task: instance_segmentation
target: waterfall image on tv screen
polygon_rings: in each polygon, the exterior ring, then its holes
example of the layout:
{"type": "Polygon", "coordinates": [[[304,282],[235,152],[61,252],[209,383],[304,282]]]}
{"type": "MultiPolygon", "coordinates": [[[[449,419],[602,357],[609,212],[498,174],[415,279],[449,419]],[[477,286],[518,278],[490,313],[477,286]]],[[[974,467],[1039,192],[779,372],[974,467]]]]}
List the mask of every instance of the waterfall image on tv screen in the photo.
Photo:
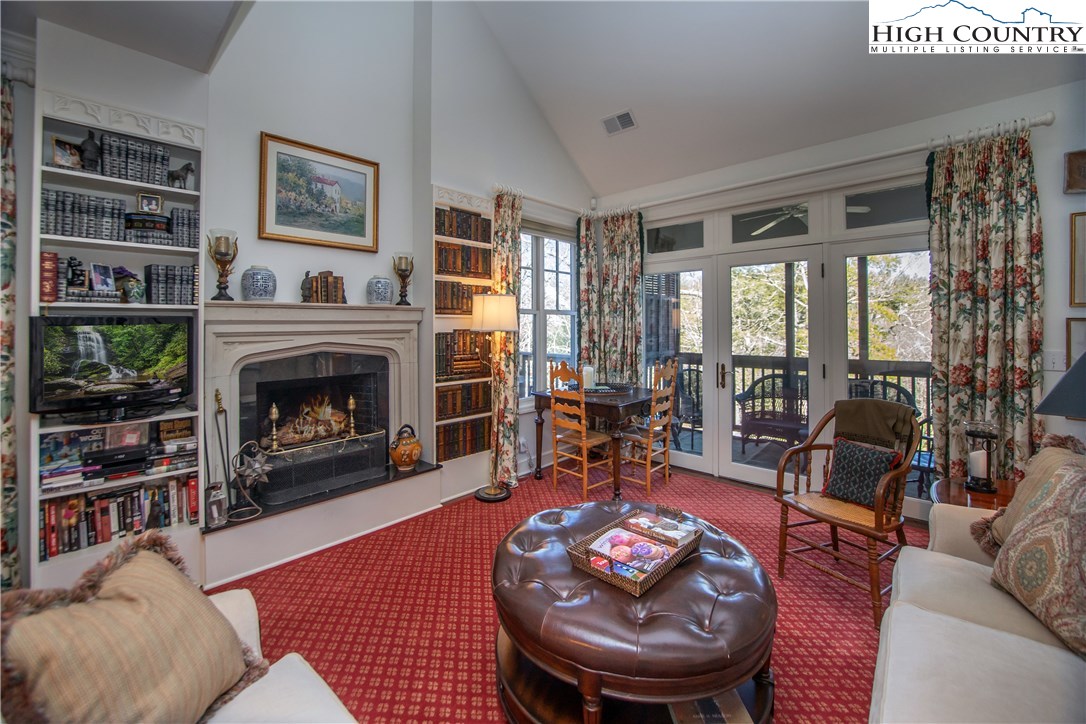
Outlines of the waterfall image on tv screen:
{"type": "Polygon", "coordinates": [[[41,354],[43,403],[48,406],[78,408],[81,401],[90,404],[106,399],[125,400],[152,400],[188,391],[189,327],[183,322],[142,322],[127,319],[124,323],[76,325],[48,325],[43,329],[41,354]]]}

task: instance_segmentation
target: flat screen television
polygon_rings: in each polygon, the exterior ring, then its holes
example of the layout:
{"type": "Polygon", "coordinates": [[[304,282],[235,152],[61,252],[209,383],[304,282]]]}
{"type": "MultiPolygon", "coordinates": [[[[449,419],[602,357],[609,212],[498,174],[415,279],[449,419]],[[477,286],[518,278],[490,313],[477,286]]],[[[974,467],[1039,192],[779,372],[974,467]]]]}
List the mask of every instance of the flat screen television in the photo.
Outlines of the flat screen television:
{"type": "Polygon", "coordinates": [[[194,324],[192,316],[67,316],[31,318],[31,412],[42,414],[71,413],[112,410],[115,417],[130,416],[139,408],[176,403],[191,394],[194,369],[194,324]]]}

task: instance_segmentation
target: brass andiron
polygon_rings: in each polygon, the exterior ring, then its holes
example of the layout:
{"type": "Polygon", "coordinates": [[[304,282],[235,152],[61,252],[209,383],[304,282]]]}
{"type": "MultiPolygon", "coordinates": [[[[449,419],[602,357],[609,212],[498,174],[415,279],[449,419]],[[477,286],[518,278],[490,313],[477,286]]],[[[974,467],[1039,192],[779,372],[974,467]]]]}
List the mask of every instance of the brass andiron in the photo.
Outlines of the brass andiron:
{"type": "Polygon", "coordinates": [[[353,395],[349,395],[348,403],[349,419],[349,437],[355,437],[355,427],[354,412],[356,408],[356,403],[353,395]]]}
{"type": "Polygon", "coordinates": [[[208,252],[218,271],[217,287],[218,293],[211,299],[218,301],[234,301],[227,291],[229,283],[229,277],[233,270],[232,265],[238,253],[237,238],[236,232],[228,229],[214,228],[209,230],[208,237],[208,252]]]}
{"type": "Polygon", "coordinates": [[[401,252],[394,255],[393,260],[393,269],[400,281],[400,298],[396,305],[399,306],[409,306],[410,303],[407,298],[407,291],[413,271],[413,255],[401,252]]]}
{"type": "Polygon", "coordinates": [[[272,403],[269,412],[269,418],[272,424],[271,431],[271,443],[270,452],[276,452],[279,448],[277,438],[277,427],[276,423],[279,418],[279,411],[276,404],[272,403]]]}

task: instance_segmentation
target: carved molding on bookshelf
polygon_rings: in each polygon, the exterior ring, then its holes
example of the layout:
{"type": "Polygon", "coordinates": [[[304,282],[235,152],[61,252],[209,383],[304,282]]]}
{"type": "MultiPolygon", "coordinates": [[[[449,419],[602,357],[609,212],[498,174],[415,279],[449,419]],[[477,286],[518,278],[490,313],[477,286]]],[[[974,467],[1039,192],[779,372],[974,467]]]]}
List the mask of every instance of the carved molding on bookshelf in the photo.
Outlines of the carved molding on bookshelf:
{"type": "Polygon", "coordinates": [[[435,203],[446,203],[464,208],[474,209],[487,214],[491,213],[492,209],[492,200],[462,192],[444,188],[439,186],[435,186],[435,203]]]}
{"type": "Polygon", "coordinates": [[[86,100],[69,94],[49,91],[44,94],[46,108],[44,113],[49,116],[77,123],[92,125],[134,135],[146,137],[181,146],[186,146],[199,149],[203,147],[203,128],[168,119],[123,108],[86,100]]]}

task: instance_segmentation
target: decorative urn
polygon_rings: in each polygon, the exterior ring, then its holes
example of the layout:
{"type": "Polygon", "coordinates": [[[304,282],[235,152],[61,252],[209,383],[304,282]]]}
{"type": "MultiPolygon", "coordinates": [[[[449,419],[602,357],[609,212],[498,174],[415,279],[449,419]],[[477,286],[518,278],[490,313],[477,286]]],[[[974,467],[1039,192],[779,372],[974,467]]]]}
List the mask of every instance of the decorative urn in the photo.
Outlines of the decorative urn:
{"type": "Polygon", "coordinates": [[[393,290],[392,280],[375,275],[368,282],[366,286],[366,296],[367,304],[375,305],[380,304],[391,304],[392,300],[393,290]]]}
{"type": "Polygon", "coordinates": [[[269,301],[274,299],[276,291],[277,283],[275,274],[267,266],[253,265],[242,273],[241,283],[243,300],[250,301],[269,301]]]}
{"type": "Polygon", "coordinates": [[[399,430],[395,438],[389,447],[389,455],[394,465],[401,471],[410,471],[414,470],[421,456],[422,446],[415,433],[412,426],[404,423],[399,430]]]}

